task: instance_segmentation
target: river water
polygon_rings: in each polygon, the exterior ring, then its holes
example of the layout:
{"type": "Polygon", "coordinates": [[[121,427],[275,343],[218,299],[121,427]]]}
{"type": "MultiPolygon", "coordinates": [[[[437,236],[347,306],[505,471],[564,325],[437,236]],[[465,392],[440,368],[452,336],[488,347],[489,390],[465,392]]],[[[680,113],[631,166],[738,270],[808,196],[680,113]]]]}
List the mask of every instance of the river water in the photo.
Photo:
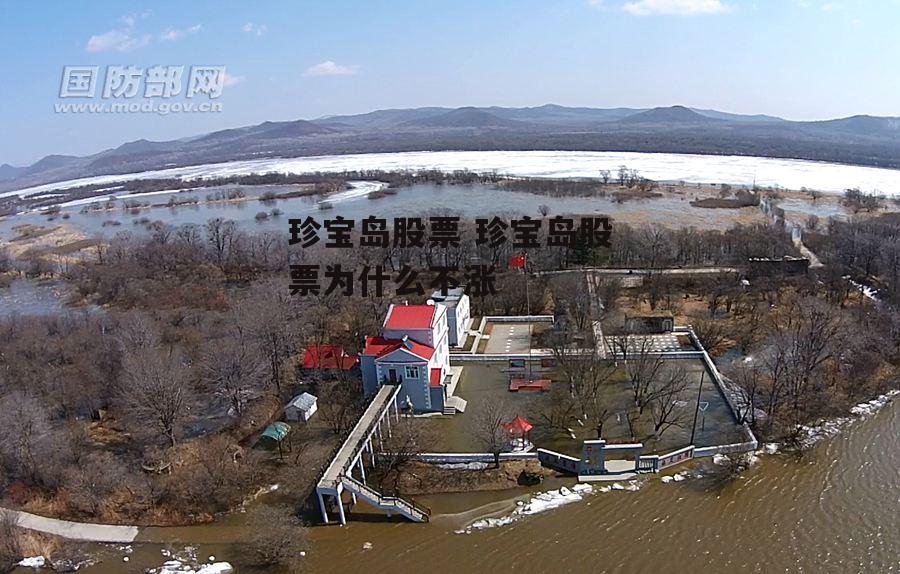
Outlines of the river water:
{"type": "MultiPolygon", "coordinates": [[[[461,534],[455,532],[479,516],[506,513],[526,490],[441,495],[418,498],[434,510],[432,522],[424,525],[389,521],[370,513],[353,515],[349,527],[325,526],[311,528],[308,570],[318,573],[443,572],[759,572],[900,572],[900,416],[900,402],[894,402],[874,416],[854,422],[840,435],[822,442],[800,459],[787,455],[764,456],[758,464],[731,483],[712,478],[708,463],[694,467],[707,476],[664,484],[656,477],[648,478],[638,492],[616,491],[586,495],[585,499],[545,513],[526,517],[506,526],[461,534]]],[[[204,560],[208,555],[240,565],[241,515],[237,514],[211,526],[145,530],[139,538],[156,542],[135,542],[128,564],[122,562],[125,551],[112,547],[101,551],[105,561],[82,571],[93,573],[136,572],[163,564],[162,550],[193,546],[204,560]]],[[[557,482],[538,488],[556,488],[557,482]]]]}
{"type": "MultiPolygon", "coordinates": [[[[312,217],[319,220],[340,216],[357,221],[371,215],[385,218],[421,216],[435,210],[450,210],[467,218],[495,215],[528,215],[538,218],[541,205],[551,206],[550,215],[575,214],[579,215],[602,214],[612,216],[616,221],[633,224],[656,223],[673,227],[692,226],[705,229],[727,229],[738,223],[763,220],[755,207],[736,209],[709,209],[694,207],[689,203],[695,195],[667,195],[657,198],[618,202],[611,197],[557,197],[505,190],[491,185],[445,185],[421,184],[399,188],[396,193],[377,199],[368,199],[368,192],[381,186],[375,182],[354,182],[354,188],[325,197],[315,196],[289,198],[263,203],[255,197],[272,187],[243,186],[249,199],[237,202],[218,202],[163,208],[170,197],[202,199],[221,188],[210,188],[174,193],[142,194],[135,198],[159,206],[130,211],[123,208],[121,199],[111,203],[117,207],[107,210],[82,212],[85,202],[62,207],[66,218],[57,216],[51,221],[46,214],[31,212],[0,219],[0,239],[11,240],[19,235],[17,227],[25,224],[48,226],[62,225],[88,237],[111,237],[119,232],[146,233],[146,227],[140,222],[159,221],[171,225],[204,224],[211,218],[230,219],[247,231],[273,231],[287,234],[289,218],[312,217]],[[283,214],[257,221],[256,214],[279,209],[283,214]],[[333,207],[327,210],[319,209],[323,199],[333,207]]],[[[817,205],[805,206],[801,199],[794,203],[824,218],[831,214],[828,201],[820,200],[817,205]]],[[[276,187],[278,192],[292,191],[293,186],[276,187]]],[[[99,197],[95,203],[106,204],[99,197]]]]}

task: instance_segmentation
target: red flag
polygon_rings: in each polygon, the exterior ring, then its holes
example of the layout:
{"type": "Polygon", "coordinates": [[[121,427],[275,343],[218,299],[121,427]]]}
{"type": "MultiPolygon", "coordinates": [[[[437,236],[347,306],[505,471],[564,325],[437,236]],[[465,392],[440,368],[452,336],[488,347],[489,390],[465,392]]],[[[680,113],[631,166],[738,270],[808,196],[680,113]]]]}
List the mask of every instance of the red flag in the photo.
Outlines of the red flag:
{"type": "Polygon", "coordinates": [[[526,260],[525,256],[512,256],[510,260],[509,266],[512,268],[525,268],[526,260]]]}

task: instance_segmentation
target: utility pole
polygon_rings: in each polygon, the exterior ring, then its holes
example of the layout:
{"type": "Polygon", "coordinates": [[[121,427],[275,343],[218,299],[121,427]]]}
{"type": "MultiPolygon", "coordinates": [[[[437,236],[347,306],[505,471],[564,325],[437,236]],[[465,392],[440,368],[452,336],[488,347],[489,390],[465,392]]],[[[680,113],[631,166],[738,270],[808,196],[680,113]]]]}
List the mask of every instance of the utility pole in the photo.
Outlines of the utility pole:
{"type": "Polygon", "coordinates": [[[705,374],[705,369],[701,373],[701,377],[700,382],[698,386],[698,392],[697,399],[693,421],[690,442],[691,445],[693,445],[695,436],[696,424],[700,405],[700,401],[705,374]]]}

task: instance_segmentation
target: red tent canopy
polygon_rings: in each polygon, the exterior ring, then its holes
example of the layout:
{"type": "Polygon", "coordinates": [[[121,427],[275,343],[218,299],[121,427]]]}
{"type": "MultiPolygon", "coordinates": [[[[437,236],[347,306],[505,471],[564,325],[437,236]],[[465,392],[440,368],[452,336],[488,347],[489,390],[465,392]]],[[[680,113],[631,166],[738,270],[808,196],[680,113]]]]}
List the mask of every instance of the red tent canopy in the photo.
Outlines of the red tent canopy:
{"type": "Polygon", "coordinates": [[[520,416],[516,416],[512,421],[501,425],[504,430],[514,435],[524,435],[530,431],[534,426],[528,421],[520,416]]]}

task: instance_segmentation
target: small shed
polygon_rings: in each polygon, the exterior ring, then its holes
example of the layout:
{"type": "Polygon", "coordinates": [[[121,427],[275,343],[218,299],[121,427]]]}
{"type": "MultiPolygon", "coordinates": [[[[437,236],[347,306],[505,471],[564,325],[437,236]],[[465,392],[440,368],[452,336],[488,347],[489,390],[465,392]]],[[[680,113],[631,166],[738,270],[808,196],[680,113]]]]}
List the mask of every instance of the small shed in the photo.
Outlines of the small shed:
{"type": "MultiPolygon", "coordinates": [[[[283,449],[282,445],[284,440],[288,437],[291,431],[291,426],[284,422],[276,421],[267,427],[260,436],[259,444],[268,449],[274,443],[277,447],[280,457],[283,458],[283,449]]],[[[292,446],[288,440],[288,451],[292,450],[292,446]]]]}
{"type": "Polygon", "coordinates": [[[659,334],[672,332],[674,328],[674,317],[671,313],[663,312],[626,316],[625,319],[625,332],[629,334],[659,334]]]}
{"type": "Polygon", "coordinates": [[[291,400],[285,407],[285,419],[289,421],[301,421],[306,422],[314,415],[317,410],[317,397],[308,393],[304,392],[291,400]]]}

